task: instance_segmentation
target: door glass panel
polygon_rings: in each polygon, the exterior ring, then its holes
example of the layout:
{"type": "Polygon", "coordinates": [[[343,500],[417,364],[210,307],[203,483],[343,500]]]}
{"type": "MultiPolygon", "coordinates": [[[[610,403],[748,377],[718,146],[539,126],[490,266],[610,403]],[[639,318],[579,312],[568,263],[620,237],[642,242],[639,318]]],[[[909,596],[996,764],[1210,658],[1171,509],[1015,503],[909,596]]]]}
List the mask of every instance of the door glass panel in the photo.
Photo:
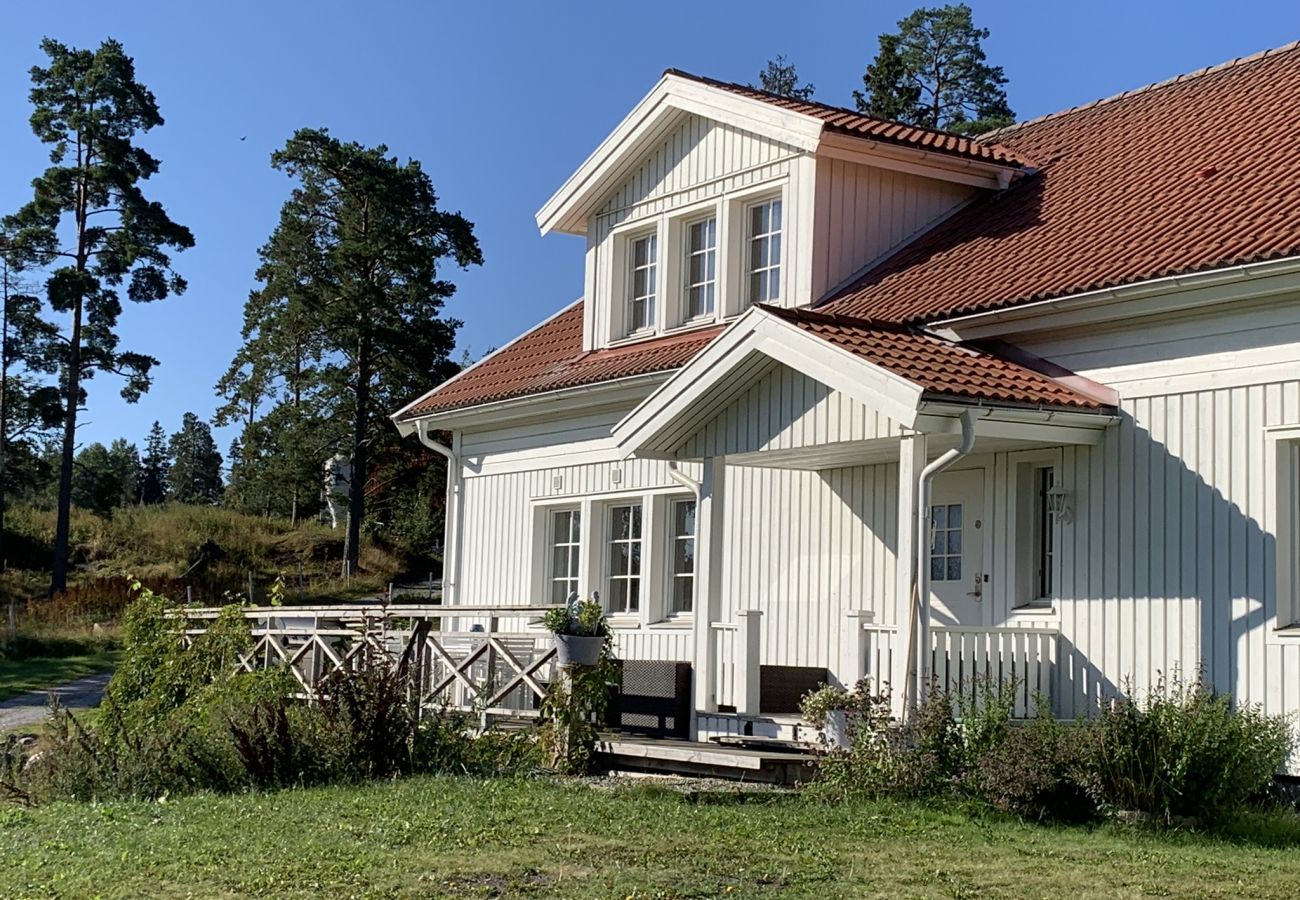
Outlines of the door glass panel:
{"type": "Polygon", "coordinates": [[[930,576],[933,581],[959,581],[962,577],[962,530],[963,512],[961,504],[933,505],[930,512],[931,530],[930,551],[931,555],[930,576]]]}

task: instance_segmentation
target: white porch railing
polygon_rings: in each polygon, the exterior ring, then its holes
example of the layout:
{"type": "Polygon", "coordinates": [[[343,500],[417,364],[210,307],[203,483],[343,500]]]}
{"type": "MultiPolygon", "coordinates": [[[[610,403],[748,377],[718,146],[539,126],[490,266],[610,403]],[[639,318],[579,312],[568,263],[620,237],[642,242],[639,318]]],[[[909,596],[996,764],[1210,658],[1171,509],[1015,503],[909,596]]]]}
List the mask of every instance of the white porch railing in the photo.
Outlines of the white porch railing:
{"type": "Polygon", "coordinates": [[[742,715],[759,713],[759,699],[761,651],[761,611],[748,610],[738,613],[736,622],[711,622],[712,637],[716,642],[715,665],[716,707],[729,707],[742,715]]]}
{"type": "MultiPolygon", "coordinates": [[[[406,657],[411,690],[422,708],[451,708],[488,715],[535,716],[555,670],[554,637],[537,623],[549,606],[409,606],[387,607],[332,606],[324,607],[253,607],[243,611],[252,631],[253,647],[235,663],[244,672],[282,664],[301,686],[303,698],[313,699],[322,679],[370,653],[382,652],[395,663],[406,657]]],[[[189,640],[203,632],[220,611],[215,609],[180,610],[189,640]]]]}
{"type": "MultiPolygon", "coordinates": [[[[1052,628],[985,627],[975,626],[936,626],[931,629],[930,673],[934,683],[951,695],[976,699],[982,685],[996,685],[1003,689],[1014,689],[1012,714],[1016,718],[1033,718],[1038,712],[1037,702],[1040,695],[1052,703],[1056,692],[1059,648],[1059,630],[1052,628]]],[[[874,624],[864,615],[850,631],[844,681],[854,681],[860,677],[868,678],[874,691],[891,682],[895,654],[902,651],[897,645],[897,630],[892,626],[874,624]]]]}

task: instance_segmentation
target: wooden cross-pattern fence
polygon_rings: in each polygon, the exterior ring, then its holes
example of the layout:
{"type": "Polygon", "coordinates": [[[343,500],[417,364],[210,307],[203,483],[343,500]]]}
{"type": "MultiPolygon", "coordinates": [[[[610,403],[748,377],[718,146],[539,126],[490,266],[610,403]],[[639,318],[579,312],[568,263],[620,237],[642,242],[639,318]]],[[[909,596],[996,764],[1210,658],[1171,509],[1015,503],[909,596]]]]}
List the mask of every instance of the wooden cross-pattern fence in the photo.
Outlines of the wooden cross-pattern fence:
{"type": "MultiPolygon", "coordinates": [[[[455,709],[487,716],[535,717],[556,671],[554,638],[538,621],[550,606],[404,605],[389,606],[336,605],[330,606],[247,607],[242,613],[249,622],[253,645],[235,664],[239,671],[283,666],[299,684],[302,698],[315,699],[324,680],[332,673],[381,660],[388,665],[406,664],[410,691],[421,709],[455,709]]],[[[181,609],[187,641],[204,632],[220,609],[181,609]]]]}

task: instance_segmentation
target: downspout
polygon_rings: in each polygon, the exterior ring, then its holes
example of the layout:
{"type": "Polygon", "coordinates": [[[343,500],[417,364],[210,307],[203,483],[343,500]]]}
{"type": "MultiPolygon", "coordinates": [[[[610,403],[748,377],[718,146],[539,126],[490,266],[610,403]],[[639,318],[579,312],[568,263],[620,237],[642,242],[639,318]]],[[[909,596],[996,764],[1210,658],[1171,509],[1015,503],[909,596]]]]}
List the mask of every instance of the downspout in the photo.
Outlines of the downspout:
{"type": "Polygon", "coordinates": [[[697,480],[690,477],[680,470],[678,462],[674,460],[668,462],[668,474],[673,480],[691,490],[697,502],[699,501],[701,489],[701,483],[697,480]]]}
{"type": "Polygon", "coordinates": [[[460,600],[458,594],[460,562],[459,540],[460,494],[460,462],[451,448],[429,437],[427,420],[419,420],[416,424],[417,436],[423,445],[446,458],[447,462],[446,493],[444,508],[444,537],[442,603],[447,604],[460,600]]]}
{"type": "Polygon", "coordinates": [[[911,592],[911,622],[919,622],[918,632],[909,644],[909,681],[915,673],[915,681],[910,687],[904,711],[905,716],[920,705],[922,688],[930,678],[930,588],[929,565],[930,548],[929,515],[933,478],[971,452],[975,438],[975,424],[979,414],[977,410],[966,410],[961,417],[961,438],[958,446],[947,451],[922,469],[918,479],[918,524],[916,538],[916,559],[911,592]],[[918,650],[920,658],[919,671],[916,665],[918,650]]]}

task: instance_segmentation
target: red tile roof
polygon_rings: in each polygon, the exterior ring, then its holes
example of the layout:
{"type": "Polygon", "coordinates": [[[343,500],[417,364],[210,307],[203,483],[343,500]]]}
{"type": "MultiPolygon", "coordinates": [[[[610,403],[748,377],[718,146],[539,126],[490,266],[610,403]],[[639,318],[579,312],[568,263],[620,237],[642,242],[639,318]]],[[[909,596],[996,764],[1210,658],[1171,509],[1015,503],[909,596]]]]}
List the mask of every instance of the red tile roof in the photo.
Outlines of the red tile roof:
{"type": "Polygon", "coordinates": [[[583,352],[583,303],[577,303],[446,383],[404,411],[401,418],[408,420],[432,413],[673,369],[684,365],[722,331],[719,326],[592,352],[583,352]]]}
{"type": "Polygon", "coordinates": [[[1013,166],[1034,165],[1030,159],[996,142],[980,141],[962,135],[874,118],[846,108],[837,107],[810,100],[798,100],[771,93],[745,85],[717,80],[670,68],[665,74],[672,74],[794,112],[819,118],[825,123],[825,128],[836,132],[924,150],[977,159],[991,163],[1013,166]]]}
{"type": "Polygon", "coordinates": [[[1103,404],[1040,373],[986,352],[952,343],[903,326],[830,315],[806,310],[793,310],[764,307],[766,311],[829,343],[890,371],[924,389],[929,396],[1023,405],[1072,407],[1084,410],[1100,410],[1103,404]]]}
{"type": "Polygon", "coordinates": [[[875,319],[911,322],[933,320],[1166,276],[1300,254],[1300,44],[1294,44],[996,132],[992,139],[1036,160],[1041,170],[1002,193],[970,205],[818,308],[875,319]]]}

